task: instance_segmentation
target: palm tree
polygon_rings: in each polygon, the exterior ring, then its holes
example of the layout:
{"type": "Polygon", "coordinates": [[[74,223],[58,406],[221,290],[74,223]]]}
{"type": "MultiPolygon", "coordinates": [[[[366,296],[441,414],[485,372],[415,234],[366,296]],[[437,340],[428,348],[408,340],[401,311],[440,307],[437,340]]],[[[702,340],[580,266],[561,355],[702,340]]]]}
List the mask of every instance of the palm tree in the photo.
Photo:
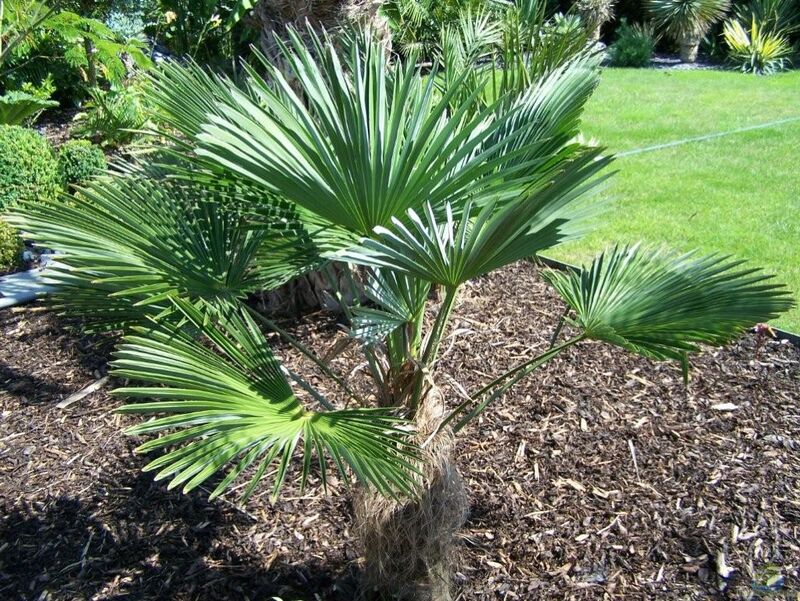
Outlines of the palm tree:
{"type": "Polygon", "coordinates": [[[188,492],[226,468],[211,497],[225,493],[246,473],[245,499],[270,471],[276,496],[296,455],[303,484],[311,477],[326,483],[331,468],[357,477],[356,514],[365,545],[365,594],[390,599],[450,599],[448,567],[454,537],[466,516],[464,484],[452,455],[453,439],[462,428],[520,381],[556,356],[587,340],[601,340],[653,359],[686,361],[700,344],[725,344],[754,323],[772,318],[793,304],[785,291],[762,274],[723,257],[680,256],[635,247],[611,248],[579,272],[547,275],[568,305],[575,334],[491,381],[454,407],[440,393],[438,354],[462,286],[471,279],[557,245],[591,227],[598,203],[590,197],[610,159],[576,141],[582,109],[598,82],[598,58],[582,54],[557,66],[527,56],[508,68],[538,70],[501,75],[493,64],[462,62],[459,72],[421,71],[411,64],[388,64],[381,42],[367,33],[338,44],[326,37],[289,32],[289,41],[277,46],[296,79],[291,86],[280,67],[265,62],[263,77],[253,68],[241,85],[191,65],[166,64],[154,75],[151,97],[172,146],[93,184],[67,203],[25,202],[10,215],[11,222],[41,243],[63,250],[53,274],[57,302],[82,314],[92,328],[126,330],[112,365],[115,375],[137,383],[114,391],[130,401],[122,412],[156,416],[128,430],[150,438],[138,450],[163,452],[145,468],[188,492]],[[354,340],[361,344],[375,388],[366,400],[322,359],[245,302],[248,295],[336,261],[355,266],[365,273],[365,302],[347,292],[353,282],[334,282],[354,340]],[[277,363],[262,330],[275,330],[321,367],[339,392],[326,395],[277,363]],[[431,297],[432,286],[441,288],[441,301],[431,297]]]}
{"type": "Polygon", "coordinates": [[[730,9],[730,0],[647,0],[646,7],[657,26],[662,28],[679,42],[681,61],[692,63],[696,61],[699,44],[711,25],[721,20],[730,9]]]}
{"type": "Polygon", "coordinates": [[[583,22],[590,32],[591,39],[596,42],[599,41],[602,27],[604,24],[612,19],[616,0],[579,0],[575,3],[575,7],[583,22]]]}

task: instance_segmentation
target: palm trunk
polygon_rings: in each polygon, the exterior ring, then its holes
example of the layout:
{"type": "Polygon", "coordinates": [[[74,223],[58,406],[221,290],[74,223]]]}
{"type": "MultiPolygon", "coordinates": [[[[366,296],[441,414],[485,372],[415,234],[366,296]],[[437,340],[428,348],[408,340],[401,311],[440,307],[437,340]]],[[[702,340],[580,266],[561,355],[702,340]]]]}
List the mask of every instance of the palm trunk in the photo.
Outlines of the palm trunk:
{"type": "Polygon", "coordinates": [[[345,303],[352,304],[356,299],[363,300],[363,287],[364,275],[356,269],[348,273],[349,265],[341,263],[332,263],[326,267],[324,271],[313,271],[300,276],[273,290],[262,292],[260,299],[260,310],[272,315],[295,316],[307,311],[325,308],[332,311],[339,311],[341,308],[336,297],[337,293],[341,294],[345,303]]]}
{"type": "Polygon", "coordinates": [[[688,32],[681,35],[679,39],[680,53],[680,58],[682,62],[689,63],[695,63],[697,58],[701,36],[692,32],[688,32]]]}
{"type": "Polygon", "coordinates": [[[388,48],[391,39],[387,21],[379,15],[379,9],[384,0],[262,0],[256,5],[254,13],[261,25],[260,44],[265,55],[271,59],[277,60],[277,45],[275,41],[276,36],[283,37],[288,26],[302,28],[306,22],[318,29],[332,30],[342,21],[361,24],[372,28],[385,40],[388,48]]]}
{"type": "Polygon", "coordinates": [[[415,419],[420,445],[425,443],[422,468],[423,490],[419,498],[402,500],[388,499],[370,491],[360,491],[355,502],[355,520],[364,550],[365,561],[360,598],[366,601],[451,601],[452,566],[456,549],[456,536],[466,519],[468,507],[466,489],[452,456],[454,440],[451,433],[444,432],[428,440],[441,422],[444,412],[442,395],[434,388],[421,403],[415,419]]]}

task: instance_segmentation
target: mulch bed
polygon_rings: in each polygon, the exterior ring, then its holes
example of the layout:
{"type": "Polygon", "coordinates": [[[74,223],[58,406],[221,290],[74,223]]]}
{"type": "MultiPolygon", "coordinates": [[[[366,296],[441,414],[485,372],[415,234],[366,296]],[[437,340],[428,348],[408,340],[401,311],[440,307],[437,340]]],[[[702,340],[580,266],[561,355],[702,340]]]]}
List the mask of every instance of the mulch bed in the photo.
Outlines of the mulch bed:
{"type": "MultiPolygon", "coordinates": [[[[471,511],[457,563],[457,585],[463,601],[530,599],[701,599],[794,598],[800,590],[800,409],[800,351],[788,344],[769,340],[759,352],[753,335],[725,350],[710,350],[697,357],[687,389],[675,364],[653,364],[598,343],[586,343],[532,376],[465,430],[457,454],[471,494],[471,511]]],[[[183,496],[139,471],[146,459],[133,455],[134,441],[119,433],[132,420],[112,413],[118,403],[102,389],[61,410],[54,405],[104,375],[106,357],[84,337],[69,334],[54,314],[29,309],[0,312],[0,599],[255,599],[351,600],[358,567],[358,544],[352,535],[347,496],[310,489],[302,496],[289,485],[276,505],[269,505],[267,484],[243,509],[224,501],[209,503],[203,491],[183,496]]],[[[461,295],[452,332],[444,346],[444,386],[454,404],[460,401],[455,382],[469,390],[546,345],[564,306],[538,278],[534,266],[522,262],[470,284],[461,295]]],[[[293,325],[295,333],[319,349],[328,349],[340,332],[332,316],[311,315],[293,325]]],[[[333,364],[345,374],[353,370],[355,358],[345,354],[333,364]]],[[[290,364],[302,363],[282,346],[278,348],[290,364]]]]}

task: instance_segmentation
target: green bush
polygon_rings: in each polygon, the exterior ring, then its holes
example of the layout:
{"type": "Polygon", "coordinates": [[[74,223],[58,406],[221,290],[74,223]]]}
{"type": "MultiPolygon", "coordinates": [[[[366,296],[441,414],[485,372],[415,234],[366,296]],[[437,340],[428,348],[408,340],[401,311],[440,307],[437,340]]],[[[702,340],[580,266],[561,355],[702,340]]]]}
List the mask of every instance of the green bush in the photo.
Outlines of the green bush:
{"type": "Polygon", "coordinates": [[[13,270],[21,264],[24,245],[22,240],[15,229],[0,218],[0,272],[7,272],[13,270]]]}
{"type": "Polygon", "coordinates": [[[0,125],[0,210],[17,200],[34,198],[47,199],[55,197],[61,189],[61,178],[54,152],[47,140],[33,130],[18,126],[0,125]]]}
{"type": "Polygon", "coordinates": [[[728,59],[736,67],[746,73],[763,74],[770,74],[786,69],[792,52],[792,48],[787,38],[779,31],[773,31],[760,25],[753,16],[748,30],[739,21],[730,20],[725,23],[723,31],[724,40],[729,49],[728,59]]]}
{"type": "Polygon", "coordinates": [[[142,103],[142,88],[144,84],[140,80],[132,79],[123,85],[115,86],[108,90],[95,89],[90,91],[91,100],[84,104],[85,111],[75,117],[74,135],[90,139],[105,147],[116,148],[132,143],[137,135],[136,130],[143,129],[147,122],[147,115],[142,103]]]}
{"type": "Polygon", "coordinates": [[[623,23],[618,29],[616,41],[609,47],[609,55],[612,65],[620,67],[648,67],[656,44],[652,29],[648,26],[643,25],[623,23]]]}
{"type": "Polygon", "coordinates": [[[94,176],[104,172],[107,167],[107,161],[101,148],[87,140],[70,140],[61,146],[58,153],[58,164],[63,182],[67,185],[83,185],[94,176]]]}

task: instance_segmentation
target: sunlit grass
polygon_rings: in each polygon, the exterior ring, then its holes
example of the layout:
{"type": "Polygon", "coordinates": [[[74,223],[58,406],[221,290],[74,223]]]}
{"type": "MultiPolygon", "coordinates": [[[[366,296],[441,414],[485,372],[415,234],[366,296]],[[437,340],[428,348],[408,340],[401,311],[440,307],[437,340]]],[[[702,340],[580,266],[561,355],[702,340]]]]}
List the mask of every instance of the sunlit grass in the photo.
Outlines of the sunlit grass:
{"type": "MultiPolygon", "coordinates": [[[[618,170],[604,195],[614,203],[597,230],[587,238],[552,252],[552,256],[575,263],[584,261],[609,244],[642,240],[684,250],[718,251],[747,259],[777,275],[800,299],[800,120],[769,128],[619,158],[613,167],[618,170]]],[[[703,72],[669,72],[634,70],[608,70],[585,118],[585,132],[615,153],[800,115],[797,91],[800,87],[800,71],[772,77],[747,76],[737,73],[703,72]]],[[[800,333],[800,309],[774,322],[779,326],[800,333]]]]}

